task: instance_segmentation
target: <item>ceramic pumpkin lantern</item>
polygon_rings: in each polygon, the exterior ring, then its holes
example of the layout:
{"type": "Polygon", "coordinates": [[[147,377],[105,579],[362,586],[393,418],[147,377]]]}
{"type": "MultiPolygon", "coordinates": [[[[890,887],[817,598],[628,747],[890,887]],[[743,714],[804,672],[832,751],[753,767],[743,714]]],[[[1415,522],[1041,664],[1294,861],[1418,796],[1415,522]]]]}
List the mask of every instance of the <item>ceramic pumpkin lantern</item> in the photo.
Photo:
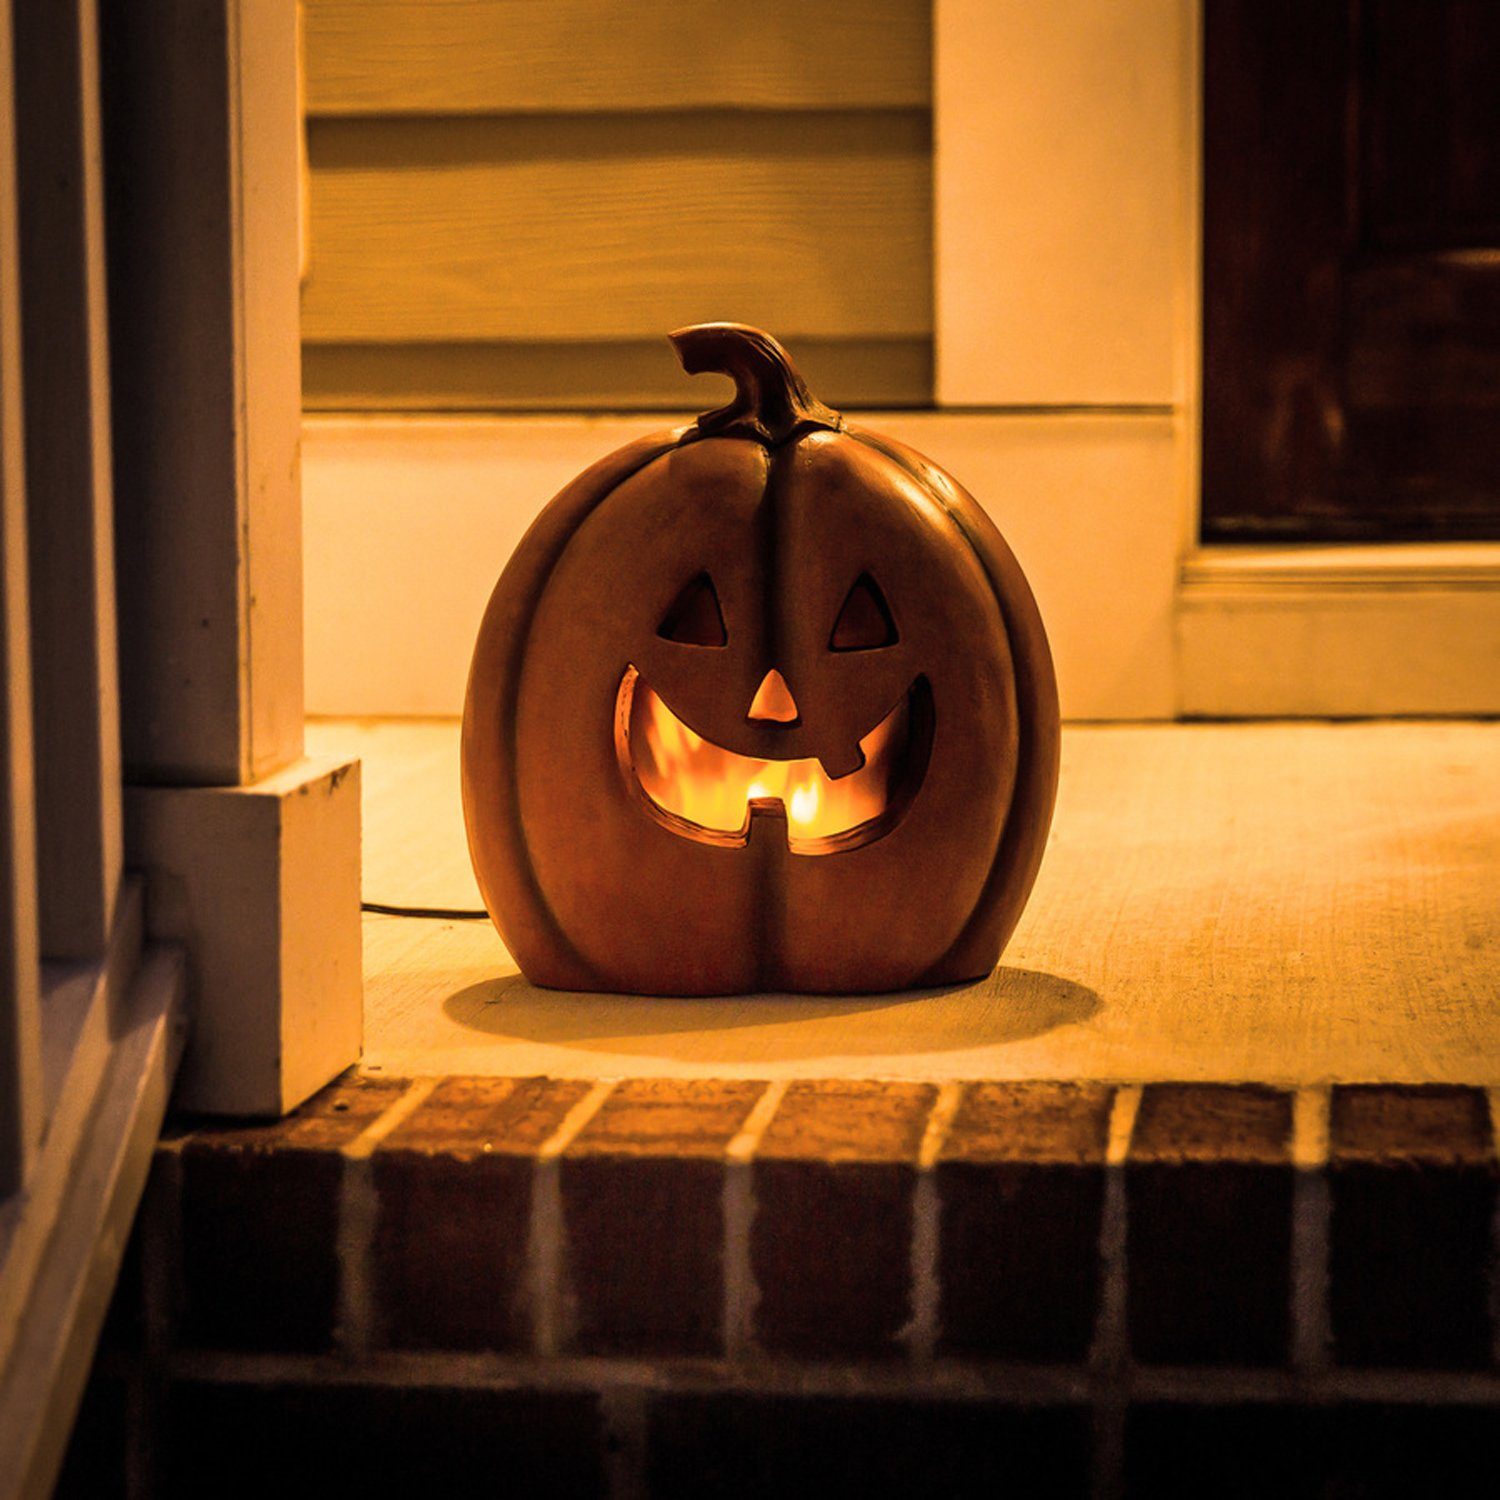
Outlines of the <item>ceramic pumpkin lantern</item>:
{"type": "Polygon", "coordinates": [[[870,992],[975,979],[989,972],[1016,923],[1039,866],[1056,790],[1059,732],[1055,679],[1042,623],[1019,565],[978,504],[944,473],[901,444],[855,428],[813,398],[776,341],[742,325],[705,324],[670,335],[686,371],[730,374],[736,399],[687,428],[635,441],[582,473],[541,512],[501,576],[479,629],[463,723],[462,785],[470,848],[485,904],[521,969],[535,983],[560,988],[688,995],[759,991],[870,992]]]}

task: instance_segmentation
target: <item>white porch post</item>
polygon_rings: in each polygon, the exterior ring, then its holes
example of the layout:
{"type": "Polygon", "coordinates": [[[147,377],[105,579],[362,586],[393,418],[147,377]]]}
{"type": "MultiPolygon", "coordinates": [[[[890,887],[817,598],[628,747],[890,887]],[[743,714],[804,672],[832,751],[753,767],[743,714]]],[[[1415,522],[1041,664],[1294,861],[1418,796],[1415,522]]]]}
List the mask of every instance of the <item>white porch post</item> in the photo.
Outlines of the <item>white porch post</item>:
{"type": "Polygon", "coordinates": [[[177,1098],[190,1109],[249,1114],[283,1113],[357,1058],[361,1037],[358,767],[303,760],[296,7],[253,0],[160,0],[150,5],[105,4],[102,15],[120,613],[121,717],[126,779],[126,862],[148,873],[148,931],[186,945],[196,1005],[177,1098]]]}

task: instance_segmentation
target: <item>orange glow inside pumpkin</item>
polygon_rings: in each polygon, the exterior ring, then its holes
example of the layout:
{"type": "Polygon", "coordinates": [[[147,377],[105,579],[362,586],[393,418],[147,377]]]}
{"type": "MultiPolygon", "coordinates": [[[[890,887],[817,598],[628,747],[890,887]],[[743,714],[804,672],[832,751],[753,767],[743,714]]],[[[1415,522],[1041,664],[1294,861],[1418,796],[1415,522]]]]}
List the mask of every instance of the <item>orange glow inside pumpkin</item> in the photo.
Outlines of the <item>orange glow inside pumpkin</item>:
{"type": "Polygon", "coordinates": [[[631,669],[622,684],[620,709],[631,769],[652,803],[674,819],[722,839],[727,835],[747,837],[752,803],[775,800],[786,810],[788,843],[795,850],[815,852],[813,847],[882,818],[890,807],[893,782],[908,735],[909,707],[905,697],[859,742],[864,764],[849,775],[831,779],[816,758],[769,760],[743,756],[708,741],[677,717],[663,699],[631,669]]]}

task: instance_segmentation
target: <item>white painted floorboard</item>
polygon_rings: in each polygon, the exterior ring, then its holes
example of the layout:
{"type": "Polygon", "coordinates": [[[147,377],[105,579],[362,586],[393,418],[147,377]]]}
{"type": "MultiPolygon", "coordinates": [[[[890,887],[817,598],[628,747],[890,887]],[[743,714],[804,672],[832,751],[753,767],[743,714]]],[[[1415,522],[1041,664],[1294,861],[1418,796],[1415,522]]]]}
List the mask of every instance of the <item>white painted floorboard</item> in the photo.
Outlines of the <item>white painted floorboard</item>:
{"type": "MultiPolygon", "coordinates": [[[[1049,850],[1030,906],[1000,968],[984,983],[943,992],[872,998],[760,997],[697,1001],[585,996],[540,991],[522,980],[490,925],[366,916],[366,1066],[393,1074],[480,1073],[576,1076],[837,1076],[1259,1080],[1293,1083],[1359,1080],[1500,1082],[1500,723],[1418,722],[1065,727],[1062,789],[1049,850]]],[[[365,897],[390,903],[477,906],[458,799],[455,721],[316,721],[307,728],[311,752],[364,757],[365,897]]]]}

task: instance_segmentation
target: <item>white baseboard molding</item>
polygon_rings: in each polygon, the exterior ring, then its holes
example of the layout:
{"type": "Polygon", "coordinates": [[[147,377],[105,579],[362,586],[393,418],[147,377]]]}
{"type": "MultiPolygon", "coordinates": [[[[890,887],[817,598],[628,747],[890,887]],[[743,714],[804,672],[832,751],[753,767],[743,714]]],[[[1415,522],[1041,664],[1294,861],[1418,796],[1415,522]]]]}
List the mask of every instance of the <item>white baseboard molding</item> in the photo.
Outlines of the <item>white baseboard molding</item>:
{"type": "MultiPolygon", "coordinates": [[[[1227,547],[1182,554],[1195,503],[1184,421],[1164,412],[870,412],[857,418],[927,453],[974,493],[1004,531],[1032,582],[1053,644],[1064,715],[1073,719],[1490,714],[1500,712],[1500,544],[1227,547]]],[[[547,499],[590,462],[638,435],[690,419],[686,413],[621,416],[311,417],[304,424],[307,705],[313,714],[348,717],[450,716],[459,713],[472,643],[490,589],[524,530],[547,499]]]]}
{"type": "MultiPolygon", "coordinates": [[[[520,537],[544,504],[581,470],[630,439],[691,420],[688,412],[622,416],[310,417],[303,423],[307,712],[327,716],[450,716],[459,714],[475,636],[489,593],[520,537]]],[[[922,451],[972,492],[1000,527],[1028,575],[1051,637],[1064,713],[1073,718],[1166,718],[1174,713],[1172,602],[1182,541],[1182,423],[1163,411],[888,412],[850,415],[922,451]]]]}
{"type": "MultiPolygon", "coordinates": [[[[102,998],[112,1012],[107,1049],[78,1131],[47,1135],[34,1179],[55,1178],[65,1185],[44,1225],[38,1221],[40,1204],[30,1191],[12,1203],[11,1242],[22,1228],[43,1230],[45,1254],[27,1266],[12,1266],[7,1252],[0,1261],[0,1279],[16,1275],[17,1317],[0,1327],[0,1500],[44,1500],[52,1491],[162,1123],[182,1043],[185,1005],[184,964],[178,949],[148,948],[126,994],[102,998]]],[[[72,1111],[76,1102],[59,1098],[57,1109],[72,1111]]]]}
{"type": "Polygon", "coordinates": [[[1188,558],[1182,568],[1177,607],[1178,672],[1181,713],[1193,717],[1467,716],[1500,714],[1500,543],[1229,548],[1207,549],[1188,558]]]}

